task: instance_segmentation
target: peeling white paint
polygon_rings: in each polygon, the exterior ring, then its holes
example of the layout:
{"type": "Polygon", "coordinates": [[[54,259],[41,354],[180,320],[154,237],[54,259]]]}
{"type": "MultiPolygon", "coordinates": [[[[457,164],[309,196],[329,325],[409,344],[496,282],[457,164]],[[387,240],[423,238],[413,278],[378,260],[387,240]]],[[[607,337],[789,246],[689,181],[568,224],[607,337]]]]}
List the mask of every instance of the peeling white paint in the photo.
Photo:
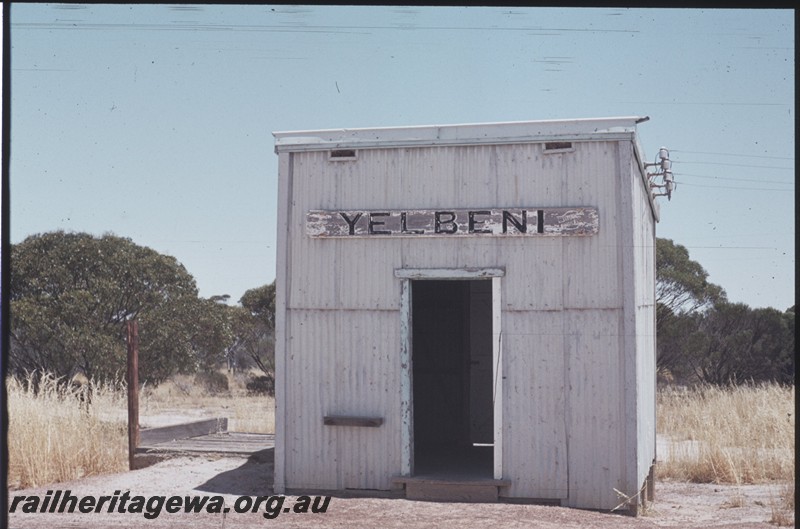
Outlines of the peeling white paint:
{"type": "Polygon", "coordinates": [[[546,208],[491,208],[422,210],[418,209],[400,210],[310,210],[306,216],[306,234],[311,237],[463,237],[524,236],[584,236],[596,234],[599,229],[599,215],[597,209],[592,207],[546,208]]]}

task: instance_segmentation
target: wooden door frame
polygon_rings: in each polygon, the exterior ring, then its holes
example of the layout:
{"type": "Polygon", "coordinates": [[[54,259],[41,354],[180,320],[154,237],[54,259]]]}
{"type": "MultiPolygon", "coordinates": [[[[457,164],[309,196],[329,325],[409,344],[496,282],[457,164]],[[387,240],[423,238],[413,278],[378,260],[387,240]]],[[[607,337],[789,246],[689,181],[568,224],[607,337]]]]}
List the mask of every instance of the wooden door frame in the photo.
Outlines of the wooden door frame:
{"type": "Polygon", "coordinates": [[[414,475],[413,460],[414,456],[413,451],[414,438],[413,433],[413,404],[412,355],[413,321],[411,291],[411,280],[473,280],[484,279],[492,281],[492,319],[493,399],[494,461],[493,469],[494,479],[503,479],[502,451],[503,413],[503,398],[501,310],[501,278],[505,276],[504,268],[431,268],[427,269],[413,268],[394,269],[394,276],[401,280],[400,326],[401,330],[400,367],[400,382],[401,396],[400,400],[401,424],[401,476],[410,476],[414,475]]]}

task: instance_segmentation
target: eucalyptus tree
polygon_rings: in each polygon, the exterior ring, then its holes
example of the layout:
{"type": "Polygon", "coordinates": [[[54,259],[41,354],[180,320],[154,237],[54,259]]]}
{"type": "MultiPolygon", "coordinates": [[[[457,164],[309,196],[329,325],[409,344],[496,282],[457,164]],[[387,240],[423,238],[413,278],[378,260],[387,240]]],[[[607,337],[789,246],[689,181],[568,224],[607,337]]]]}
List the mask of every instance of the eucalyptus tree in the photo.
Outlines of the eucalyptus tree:
{"type": "Polygon", "coordinates": [[[109,234],[98,237],[90,234],[54,231],[30,236],[11,248],[10,313],[10,337],[9,366],[12,373],[22,374],[27,371],[49,371],[58,376],[67,376],[77,365],[90,377],[114,377],[124,372],[126,359],[125,322],[134,319],[139,321],[139,359],[140,379],[157,383],[177,371],[192,371],[198,367],[198,322],[208,309],[199,297],[194,278],[175,258],[136,244],[130,239],[109,234]]]}
{"type": "Polygon", "coordinates": [[[252,364],[264,373],[264,376],[271,377],[274,373],[274,340],[275,318],[275,281],[246,291],[239,301],[241,307],[234,307],[232,320],[234,329],[235,341],[230,350],[230,359],[236,359],[238,364],[252,364]]]}
{"type": "Polygon", "coordinates": [[[687,248],[668,239],[658,238],[656,242],[656,295],[657,367],[660,373],[667,374],[681,378],[692,375],[693,371],[687,358],[697,346],[692,343],[699,338],[693,334],[698,330],[700,316],[718,303],[726,302],[726,293],[721,287],[708,281],[708,274],[701,264],[691,259],[687,248]]]}

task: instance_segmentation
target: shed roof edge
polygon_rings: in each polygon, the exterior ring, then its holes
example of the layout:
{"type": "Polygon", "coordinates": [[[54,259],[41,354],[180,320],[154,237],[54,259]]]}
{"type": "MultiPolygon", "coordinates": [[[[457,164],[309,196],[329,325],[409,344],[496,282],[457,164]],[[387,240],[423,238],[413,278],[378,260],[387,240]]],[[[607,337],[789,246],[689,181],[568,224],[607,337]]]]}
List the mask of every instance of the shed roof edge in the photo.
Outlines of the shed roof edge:
{"type": "Polygon", "coordinates": [[[459,145],[538,142],[553,138],[564,139],[569,138],[577,140],[616,139],[628,138],[636,133],[636,124],[648,120],[645,116],[532,121],[445,125],[344,129],[274,132],[276,152],[325,150],[335,148],[385,148],[411,146],[459,145]]]}

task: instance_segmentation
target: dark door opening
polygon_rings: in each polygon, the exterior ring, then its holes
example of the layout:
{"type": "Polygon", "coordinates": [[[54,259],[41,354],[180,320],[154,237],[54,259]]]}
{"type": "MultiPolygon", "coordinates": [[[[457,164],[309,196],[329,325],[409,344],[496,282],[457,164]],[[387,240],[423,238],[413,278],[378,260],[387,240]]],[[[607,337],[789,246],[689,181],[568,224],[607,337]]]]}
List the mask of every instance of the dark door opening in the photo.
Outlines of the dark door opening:
{"type": "Polygon", "coordinates": [[[413,280],[412,285],[412,351],[414,466],[416,475],[441,474],[491,478],[493,474],[492,328],[492,280],[413,280]]]}

